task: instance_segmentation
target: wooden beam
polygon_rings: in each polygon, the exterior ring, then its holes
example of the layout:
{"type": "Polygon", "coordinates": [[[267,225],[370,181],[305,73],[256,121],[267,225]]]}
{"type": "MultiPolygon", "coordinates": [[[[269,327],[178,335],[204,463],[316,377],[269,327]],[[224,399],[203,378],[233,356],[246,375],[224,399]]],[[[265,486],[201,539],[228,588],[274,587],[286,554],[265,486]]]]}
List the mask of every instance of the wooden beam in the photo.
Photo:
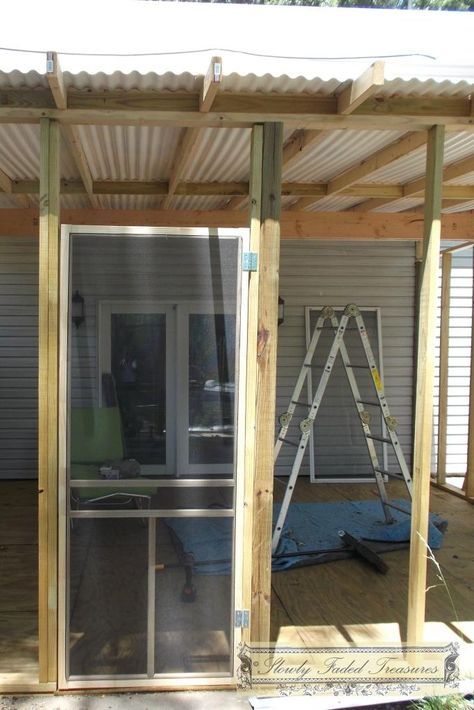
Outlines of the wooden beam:
{"type": "MultiPolygon", "coordinates": [[[[168,195],[168,181],[125,181],[103,180],[91,182],[92,190],[94,195],[168,195]]],[[[248,182],[189,182],[177,183],[174,195],[201,196],[235,196],[241,200],[248,200],[248,182]]],[[[390,198],[390,201],[403,197],[403,187],[399,185],[394,185],[375,183],[361,183],[346,187],[339,193],[342,195],[375,198],[390,198]]],[[[282,184],[282,196],[311,196],[314,202],[316,197],[327,195],[328,184],[324,183],[306,182],[287,182],[282,184]]],[[[443,191],[447,191],[449,200],[443,200],[443,207],[458,203],[464,203],[474,198],[474,186],[450,186],[443,186],[443,191]]],[[[19,180],[11,182],[12,195],[39,194],[39,182],[34,180],[19,180]]],[[[84,186],[81,180],[61,180],[61,193],[74,195],[87,194],[84,186]]]]}
{"type": "MultiPolygon", "coordinates": [[[[423,220],[418,214],[402,213],[384,214],[372,213],[368,215],[349,212],[287,212],[281,214],[282,239],[296,239],[328,241],[418,241],[423,239],[423,220]]],[[[242,212],[222,210],[211,211],[183,210],[118,210],[62,209],[61,222],[67,224],[124,226],[208,227],[221,227],[239,228],[247,226],[247,215],[242,212]]],[[[0,235],[19,236],[33,236],[38,233],[38,209],[0,209],[0,235]]],[[[442,215],[443,239],[456,240],[462,235],[465,240],[474,242],[474,212],[442,215]]]]}
{"type": "Polygon", "coordinates": [[[441,300],[440,345],[439,384],[438,427],[437,458],[437,482],[442,484],[446,482],[447,425],[448,421],[448,388],[449,358],[449,334],[452,254],[448,252],[442,254],[442,277],[441,300]]]}
{"type": "Polygon", "coordinates": [[[67,109],[67,91],[65,87],[62,72],[56,52],[47,52],[46,71],[46,76],[56,107],[61,110],[67,109]]]}
{"type": "Polygon", "coordinates": [[[376,61],[359,77],[355,80],[339,95],[337,103],[337,112],[343,115],[347,115],[352,113],[369,98],[375,94],[384,85],[384,72],[385,66],[383,61],[376,61]]]}
{"type": "Polygon", "coordinates": [[[38,356],[39,377],[38,386],[38,459],[39,525],[39,682],[53,682],[57,680],[57,543],[58,449],[58,377],[59,243],[59,124],[43,118],[40,129],[40,182],[41,188],[39,218],[39,301],[38,356]]]}
{"type": "MultiPolygon", "coordinates": [[[[426,135],[422,132],[411,132],[396,141],[372,154],[349,169],[341,173],[332,179],[327,183],[327,195],[339,193],[344,194],[345,189],[363,179],[369,175],[418,149],[426,144],[426,135]]],[[[293,205],[293,209],[300,210],[310,205],[308,200],[299,200],[293,205]]]]}
{"type": "Polygon", "coordinates": [[[281,169],[283,124],[264,124],[261,175],[261,199],[258,284],[258,319],[257,348],[254,354],[256,373],[255,434],[255,465],[253,505],[252,571],[251,640],[268,643],[270,639],[271,567],[271,548],[273,505],[273,458],[275,423],[279,274],[281,169]]]}
{"type": "Polygon", "coordinates": [[[470,98],[445,98],[379,97],[367,100],[350,115],[342,115],[337,112],[337,99],[333,97],[321,97],[304,94],[252,94],[221,92],[217,94],[210,112],[199,111],[200,94],[192,92],[93,91],[89,92],[69,90],[67,95],[68,109],[62,110],[56,107],[49,90],[0,90],[0,123],[37,123],[43,117],[55,118],[63,123],[78,125],[154,125],[190,127],[250,127],[258,122],[284,120],[286,127],[311,130],[343,129],[364,130],[371,129],[426,130],[436,122],[454,131],[473,131],[474,127],[470,98]]]}
{"type": "Polygon", "coordinates": [[[423,132],[412,132],[389,145],[377,151],[341,174],[332,179],[328,182],[327,191],[327,195],[338,193],[350,185],[354,184],[380,169],[410,154],[426,144],[426,134],[423,132]]]}
{"type": "MultiPolygon", "coordinates": [[[[295,159],[301,156],[304,151],[311,147],[314,147],[326,137],[328,131],[299,129],[292,133],[283,146],[282,161],[282,171],[293,163],[295,159]]],[[[245,199],[235,197],[227,204],[226,209],[233,210],[241,209],[246,202],[245,199]]]]}
{"type": "Polygon", "coordinates": [[[299,129],[292,133],[283,146],[282,163],[282,169],[287,168],[293,163],[295,159],[301,157],[302,153],[309,148],[313,148],[323,140],[328,135],[327,131],[299,129]]]}
{"type": "Polygon", "coordinates": [[[473,244],[470,242],[463,242],[463,243],[446,248],[441,251],[441,254],[454,253],[456,253],[473,247],[473,244]]]}
{"type": "Polygon", "coordinates": [[[168,184],[168,193],[163,202],[162,206],[165,210],[169,208],[178,184],[181,180],[187,168],[194,157],[200,132],[199,129],[194,129],[188,128],[182,132],[174,158],[173,162],[173,166],[168,184]]]}
{"type": "Polygon", "coordinates": [[[64,136],[82,180],[86,194],[87,193],[91,206],[96,209],[100,208],[100,203],[93,191],[93,181],[92,177],[85,153],[82,146],[77,126],[65,125],[61,128],[64,136]]]}
{"type": "MultiPolygon", "coordinates": [[[[443,184],[458,178],[466,175],[474,171],[474,156],[470,156],[445,167],[443,171],[443,184]]],[[[474,198],[474,191],[473,186],[467,186],[443,185],[443,199],[448,199],[457,200],[464,197],[468,201],[474,198]]],[[[403,197],[414,197],[418,196],[423,197],[425,189],[425,177],[406,183],[402,187],[403,193],[403,197]]],[[[376,204],[370,201],[358,206],[357,211],[368,211],[392,202],[392,200],[385,200],[385,202],[376,204]]]]}
{"type": "Polygon", "coordinates": [[[200,96],[199,109],[202,112],[209,112],[211,109],[219,89],[222,79],[222,61],[221,57],[212,57],[208,70],[204,78],[200,96]]]}
{"type": "Polygon", "coordinates": [[[440,247],[442,183],[444,143],[444,127],[435,125],[428,133],[426,175],[426,193],[423,238],[424,248],[420,287],[417,372],[417,388],[415,414],[413,480],[414,484],[412,506],[408,596],[407,638],[410,644],[422,643],[424,636],[428,526],[432,441],[432,420],[433,406],[435,331],[440,247]]]}

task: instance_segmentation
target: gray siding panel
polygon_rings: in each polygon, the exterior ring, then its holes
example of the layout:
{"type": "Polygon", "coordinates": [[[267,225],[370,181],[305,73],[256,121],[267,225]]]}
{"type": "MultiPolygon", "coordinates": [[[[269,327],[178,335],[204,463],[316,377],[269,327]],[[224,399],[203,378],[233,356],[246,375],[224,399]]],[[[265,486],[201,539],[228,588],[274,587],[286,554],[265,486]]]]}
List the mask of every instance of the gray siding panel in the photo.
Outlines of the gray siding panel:
{"type": "Polygon", "coordinates": [[[37,379],[38,357],[37,349],[38,337],[38,239],[0,237],[0,479],[16,478],[20,479],[37,478],[37,379]]]}
{"type": "MultiPolygon", "coordinates": [[[[412,399],[414,300],[415,275],[414,270],[414,246],[408,243],[339,243],[299,241],[283,241],[281,245],[280,280],[280,293],[285,301],[285,321],[279,330],[277,393],[277,414],[285,411],[302,364],[306,348],[304,310],[306,306],[344,306],[351,302],[364,306],[381,307],[382,344],[386,394],[392,413],[399,421],[399,435],[406,458],[410,461],[412,434],[412,399]]],[[[319,458],[318,474],[332,476],[347,473],[347,469],[341,471],[340,447],[345,446],[344,453],[352,474],[370,474],[370,466],[364,452],[339,440],[337,422],[339,417],[348,413],[334,413],[334,437],[332,443],[340,456],[319,458]]],[[[282,448],[276,469],[276,475],[289,474],[294,457],[294,448],[287,446],[282,448]]],[[[301,473],[309,474],[308,452],[301,473]]],[[[288,438],[298,439],[298,429],[294,426],[288,438]]],[[[397,470],[391,455],[388,463],[397,470]]],[[[354,421],[357,427],[355,410],[354,421]]]]}

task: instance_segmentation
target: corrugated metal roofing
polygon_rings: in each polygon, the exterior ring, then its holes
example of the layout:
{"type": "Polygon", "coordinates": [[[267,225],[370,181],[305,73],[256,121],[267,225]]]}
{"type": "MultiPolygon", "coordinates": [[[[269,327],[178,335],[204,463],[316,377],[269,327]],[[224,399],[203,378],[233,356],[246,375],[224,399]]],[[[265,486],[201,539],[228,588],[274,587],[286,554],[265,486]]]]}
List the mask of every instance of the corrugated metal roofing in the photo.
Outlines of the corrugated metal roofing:
{"type": "Polygon", "coordinates": [[[185,180],[202,182],[213,181],[241,181],[248,180],[250,159],[250,129],[231,129],[225,128],[217,129],[207,128],[200,131],[197,149],[192,162],[183,176],[185,180]]]}
{"type": "Polygon", "coordinates": [[[474,210],[474,200],[472,200],[467,202],[443,209],[444,214],[445,213],[452,213],[464,211],[469,210],[474,210]]]}
{"type": "Polygon", "coordinates": [[[93,179],[98,180],[167,180],[171,171],[172,163],[182,129],[173,127],[121,126],[79,126],[78,129],[93,179]]]}
{"type": "MultiPolygon", "coordinates": [[[[383,168],[371,174],[359,182],[365,183],[388,183],[404,184],[416,179],[424,175],[426,166],[426,147],[422,147],[418,149],[383,168]]],[[[469,156],[474,155],[474,134],[466,132],[459,133],[447,133],[445,140],[444,164],[449,165],[469,156]]],[[[457,178],[453,184],[461,184],[457,178]]]]}
{"type": "MultiPolygon", "coordinates": [[[[18,1],[10,6],[7,19],[0,28],[0,46],[29,49],[29,53],[0,51],[0,88],[45,87],[46,49],[58,50],[65,86],[77,90],[199,91],[211,57],[219,54],[223,60],[222,92],[336,95],[360,74],[376,59],[385,57],[385,84],[378,93],[382,96],[465,97],[474,93],[474,68],[472,64],[474,14],[382,10],[191,3],[139,3],[83,0],[74,18],[74,32],[70,32],[70,5],[58,4],[58,11],[50,17],[41,4],[18,1]],[[103,32],[110,25],[113,16],[113,31],[103,32]],[[214,46],[218,35],[221,48],[214,46]],[[27,14],[29,23],[20,22],[27,14]]],[[[79,135],[93,180],[164,181],[170,177],[182,129],[171,127],[79,126],[79,135]]],[[[341,131],[333,129],[315,146],[304,151],[283,173],[284,182],[327,182],[403,135],[401,131],[341,131]]],[[[250,130],[246,129],[204,129],[200,133],[195,155],[180,178],[185,181],[246,181],[249,173],[250,130]]],[[[39,128],[33,125],[0,125],[0,168],[14,181],[39,178],[39,128]]],[[[424,175],[426,149],[422,148],[365,178],[362,182],[402,184],[424,175]]],[[[446,134],[445,165],[474,154],[474,133],[446,134]]],[[[160,196],[99,196],[100,205],[107,207],[146,209],[162,205],[160,196]]],[[[178,209],[211,209],[225,206],[230,197],[175,197],[172,206],[178,209]]],[[[335,196],[318,200],[311,209],[343,209],[362,201],[360,197],[335,196]]],[[[61,147],[61,178],[68,180],[79,179],[79,172],[64,140],[61,147]]],[[[62,196],[62,206],[88,205],[86,196],[62,196]]],[[[398,200],[380,211],[405,210],[410,201],[398,200]]],[[[458,184],[473,184],[474,173],[451,181],[458,184]]],[[[16,201],[3,195],[0,205],[17,205],[16,201]]],[[[293,204],[297,198],[283,198],[283,207],[293,204]]],[[[285,139],[292,133],[286,128],[285,139]]]]}
{"type": "Polygon", "coordinates": [[[313,205],[307,208],[308,211],[342,211],[360,203],[363,199],[361,197],[341,196],[336,194],[336,195],[321,198],[313,205]]]}
{"type": "Polygon", "coordinates": [[[386,213],[402,211],[414,208],[419,206],[423,204],[425,200],[418,198],[405,198],[398,200],[394,201],[373,211],[380,212],[386,212],[386,213]]]}
{"type": "Polygon", "coordinates": [[[371,153],[391,143],[404,133],[400,131],[369,131],[329,130],[326,137],[313,148],[306,149],[297,162],[290,164],[289,168],[283,171],[283,180],[288,181],[320,181],[325,182],[354,165],[371,153]]]}

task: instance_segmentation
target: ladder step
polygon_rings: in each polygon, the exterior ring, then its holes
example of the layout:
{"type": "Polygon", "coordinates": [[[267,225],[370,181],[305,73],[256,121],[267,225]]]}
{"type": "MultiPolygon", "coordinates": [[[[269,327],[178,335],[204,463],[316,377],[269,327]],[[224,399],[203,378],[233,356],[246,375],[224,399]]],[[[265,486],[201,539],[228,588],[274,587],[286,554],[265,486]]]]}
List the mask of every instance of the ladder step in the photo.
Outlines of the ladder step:
{"type": "Polygon", "coordinates": [[[280,437],[278,437],[278,440],[284,443],[297,447],[299,446],[299,443],[294,442],[288,439],[280,437]]]}
{"type": "Polygon", "coordinates": [[[364,369],[368,370],[372,369],[370,367],[365,365],[360,365],[348,364],[345,366],[354,369],[364,369]]]}
{"type": "Polygon", "coordinates": [[[377,401],[371,401],[361,400],[357,400],[357,403],[374,406],[380,407],[381,406],[379,402],[377,401]]]}
{"type": "Polygon", "coordinates": [[[404,481],[404,477],[400,474],[386,470],[376,468],[375,471],[383,475],[385,475],[389,477],[398,479],[404,481]]]}
{"type": "Polygon", "coordinates": [[[383,437],[381,437],[373,435],[368,435],[367,433],[366,438],[367,438],[375,440],[380,442],[387,443],[391,444],[392,443],[391,439],[383,437]]]}
{"type": "MultiPolygon", "coordinates": [[[[326,326],[327,327],[322,326],[324,327],[317,327],[316,330],[320,330],[318,331],[325,330],[334,332],[338,332],[339,328],[332,327],[326,326]]],[[[356,327],[347,327],[343,330],[348,331],[357,331],[360,330],[356,327]]]]}
{"type": "Polygon", "coordinates": [[[311,403],[302,402],[297,400],[291,400],[291,403],[297,405],[307,408],[311,407],[311,403]]]}

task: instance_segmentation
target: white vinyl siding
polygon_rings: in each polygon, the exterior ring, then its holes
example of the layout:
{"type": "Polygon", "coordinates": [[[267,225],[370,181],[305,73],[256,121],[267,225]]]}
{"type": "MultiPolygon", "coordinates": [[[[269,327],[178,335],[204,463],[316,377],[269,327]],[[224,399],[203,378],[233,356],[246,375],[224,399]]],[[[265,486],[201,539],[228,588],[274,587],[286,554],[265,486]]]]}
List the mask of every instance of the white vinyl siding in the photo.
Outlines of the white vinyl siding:
{"type": "MultiPolygon", "coordinates": [[[[446,475],[466,473],[469,408],[469,392],[471,345],[471,332],[473,277],[473,253],[471,248],[458,253],[454,252],[452,256],[450,307],[448,386],[448,410],[447,435],[446,475]]],[[[439,340],[441,289],[441,274],[439,276],[436,355],[437,370],[435,384],[435,411],[434,415],[435,431],[433,459],[433,471],[436,471],[438,403],[439,387],[439,340]]],[[[460,478],[457,485],[461,484],[460,478]]]]}
{"type": "MultiPolygon", "coordinates": [[[[400,440],[407,462],[411,460],[413,347],[415,274],[414,263],[414,246],[410,243],[337,243],[282,240],[280,270],[280,294],[285,301],[285,322],[279,329],[277,392],[277,415],[285,411],[305,355],[305,335],[304,312],[305,306],[344,306],[351,302],[361,306],[381,307],[382,345],[386,395],[392,414],[398,419],[400,440]]],[[[276,470],[279,475],[287,474],[291,470],[295,449],[287,445],[281,451],[276,470]]],[[[319,459],[320,475],[339,475],[343,472],[330,456],[323,460],[319,459]]],[[[340,441],[336,425],[332,442],[337,449],[346,446],[347,461],[351,461],[354,452],[349,443],[340,441]]],[[[389,466],[397,471],[392,450],[388,446],[389,466]]],[[[371,474],[370,464],[367,456],[367,466],[351,473],[371,474]]],[[[298,430],[293,426],[287,438],[298,440],[298,430]]],[[[309,473],[308,456],[306,452],[302,473],[309,473]]],[[[314,387],[317,374],[313,379],[314,387]]]]}
{"type": "Polygon", "coordinates": [[[38,395],[37,385],[38,369],[38,238],[0,237],[0,479],[25,479],[37,477],[37,418],[38,395]]]}

